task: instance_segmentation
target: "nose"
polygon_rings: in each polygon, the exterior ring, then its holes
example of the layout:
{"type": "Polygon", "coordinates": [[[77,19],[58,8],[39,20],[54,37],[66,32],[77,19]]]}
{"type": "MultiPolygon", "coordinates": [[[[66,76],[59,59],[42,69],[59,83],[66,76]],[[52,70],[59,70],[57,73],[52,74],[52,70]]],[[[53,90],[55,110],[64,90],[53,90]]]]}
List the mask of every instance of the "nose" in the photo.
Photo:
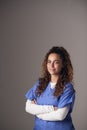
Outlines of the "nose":
{"type": "Polygon", "coordinates": [[[52,69],[54,67],[54,63],[52,61],[51,65],[52,69]]]}

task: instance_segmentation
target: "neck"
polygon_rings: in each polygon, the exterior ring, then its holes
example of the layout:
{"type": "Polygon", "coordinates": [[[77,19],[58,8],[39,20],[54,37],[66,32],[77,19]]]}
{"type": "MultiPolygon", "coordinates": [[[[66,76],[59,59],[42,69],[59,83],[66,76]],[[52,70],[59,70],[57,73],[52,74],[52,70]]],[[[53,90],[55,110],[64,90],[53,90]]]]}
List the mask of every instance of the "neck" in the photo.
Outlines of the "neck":
{"type": "Polygon", "coordinates": [[[51,75],[51,82],[57,83],[58,79],[58,74],[57,76],[55,75],[51,75]]]}

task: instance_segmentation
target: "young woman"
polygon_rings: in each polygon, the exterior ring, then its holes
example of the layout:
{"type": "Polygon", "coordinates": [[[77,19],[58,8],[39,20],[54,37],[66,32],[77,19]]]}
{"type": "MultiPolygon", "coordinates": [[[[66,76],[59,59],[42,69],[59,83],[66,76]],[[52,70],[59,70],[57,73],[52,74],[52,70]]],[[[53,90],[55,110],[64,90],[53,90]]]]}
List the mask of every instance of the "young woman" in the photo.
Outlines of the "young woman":
{"type": "Polygon", "coordinates": [[[71,112],[72,112],[75,99],[75,92],[73,84],[73,69],[69,54],[64,47],[52,47],[48,52],[45,57],[42,66],[42,75],[30,90],[26,93],[26,97],[27,99],[25,108],[28,113],[35,115],[35,121],[34,130],[75,130],[75,129],[72,122],[71,112]]]}

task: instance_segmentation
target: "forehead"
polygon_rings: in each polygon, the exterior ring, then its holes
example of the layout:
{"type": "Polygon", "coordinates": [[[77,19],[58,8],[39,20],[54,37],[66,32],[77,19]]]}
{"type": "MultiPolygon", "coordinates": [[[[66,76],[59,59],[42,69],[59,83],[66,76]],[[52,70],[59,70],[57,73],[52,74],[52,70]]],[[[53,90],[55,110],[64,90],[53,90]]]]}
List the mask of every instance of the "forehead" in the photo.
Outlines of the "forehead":
{"type": "Polygon", "coordinates": [[[61,56],[55,53],[51,53],[50,55],[49,53],[48,60],[50,59],[54,59],[59,60],[62,58],[59,57],[61,56]]]}

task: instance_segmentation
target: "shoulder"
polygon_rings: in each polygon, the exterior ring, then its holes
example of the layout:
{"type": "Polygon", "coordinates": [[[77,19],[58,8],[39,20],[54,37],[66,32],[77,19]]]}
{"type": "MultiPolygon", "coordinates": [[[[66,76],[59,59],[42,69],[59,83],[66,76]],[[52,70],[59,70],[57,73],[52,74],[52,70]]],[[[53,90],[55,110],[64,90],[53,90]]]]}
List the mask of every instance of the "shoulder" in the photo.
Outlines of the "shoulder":
{"type": "Polygon", "coordinates": [[[74,85],[70,82],[68,82],[64,87],[64,91],[70,91],[75,92],[74,85]]]}
{"type": "Polygon", "coordinates": [[[29,90],[30,91],[35,91],[37,87],[39,84],[39,80],[37,80],[29,90]]]}
{"type": "Polygon", "coordinates": [[[69,82],[67,84],[66,82],[65,88],[74,88],[74,87],[73,83],[69,82]]]}

